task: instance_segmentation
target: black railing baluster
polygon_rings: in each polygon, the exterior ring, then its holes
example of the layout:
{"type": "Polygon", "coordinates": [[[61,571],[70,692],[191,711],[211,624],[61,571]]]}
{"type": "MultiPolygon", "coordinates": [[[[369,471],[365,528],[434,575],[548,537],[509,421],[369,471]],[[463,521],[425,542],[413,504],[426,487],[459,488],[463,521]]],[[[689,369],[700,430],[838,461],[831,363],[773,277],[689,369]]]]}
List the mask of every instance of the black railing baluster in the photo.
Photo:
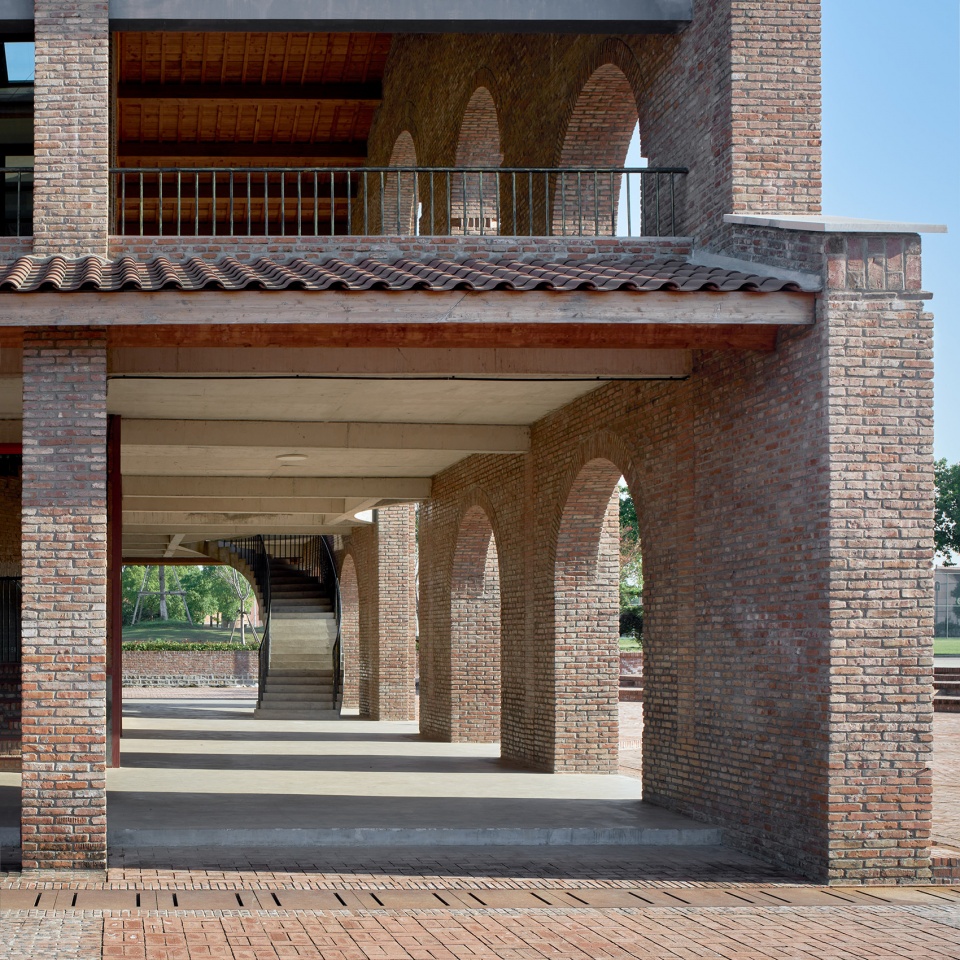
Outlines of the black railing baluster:
{"type": "MultiPolygon", "coordinates": [[[[354,176],[363,192],[363,235],[395,233],[400,236],[441,235],[498,235],[505,229],[516,235],[598,236],[609,227],[611,235],[661,236],[677,229],[677,178],[687,173],[685,168],[625,168],[366,167],[356,168],[255,168],[246,169],[246,236],[253,236],[253,175],[262,176],[263,236],[271,236],[270,177],[279,177],[278,213],[280,234],[321,235],[319,197],[322,177],[329,177],[329,220],[323,229],[333,236],[337,234],[337,175],[346,176],[346,235],[356,235],[359,225],[353,218],[354,176]],[[369,175],[379,178],[379,222],[371,225],[369,175]],[[287,217],[287,175],[295,176],[296,206],[294,216],[287,217]],[[518,186],[518,173],[526,176],[527,219],[524,225],[519,210],[522,181],[518,186]],[[437,175],[444,177],[446,218],[437,209],[437,175]],[[313,224],[308,209],[304,220],[304,191],[313,181],[313,224]],[[536,210],[536,177],[543,177],[543,216],[536,210]],[[638,227],[634,230],[634,176],[639,177],[638,227]],[[621,191],[627,204],[625,223],[619,218],[621,191]],[[509,177],[507,200],[500,194],[509,177]],[[493,178],[494,195],[490,197],[489,178],[493,178]],[[421,200],[421,188],[430,196],[421,200]],[[512,205],[506,214],[503,203],[512,205]]],[[[225,212],[231,237],[243,233],[243,212],[238,212],[237,173],[231,168],[135,168],[111,170],[111,203],[119,203],[117,233],[126,237],[128,221],[140,236],[163,235],[175,228],[177,236],[184,236],[185,220],[193,203],[192,236],[201,236],[200,207],[209,185],[210,214],[202,224],[215,237],[220,231],[218,206],[219,176],[228,176],[225,212]],[[167,175],[176,177],[175,214],[168,217],[165,208],[167,175]],[[193,177],[193,195],[184,195],[183,175],[193,177]],[[130,176],[137,177],[132,202],[127,185],[130,176]],[[138,207],[128,216],[133,202],[138,207]]],[[[32,179],[20,168],[4,170],[9,196],[16,190],[16,235],[22,235],[32,179]]]]}

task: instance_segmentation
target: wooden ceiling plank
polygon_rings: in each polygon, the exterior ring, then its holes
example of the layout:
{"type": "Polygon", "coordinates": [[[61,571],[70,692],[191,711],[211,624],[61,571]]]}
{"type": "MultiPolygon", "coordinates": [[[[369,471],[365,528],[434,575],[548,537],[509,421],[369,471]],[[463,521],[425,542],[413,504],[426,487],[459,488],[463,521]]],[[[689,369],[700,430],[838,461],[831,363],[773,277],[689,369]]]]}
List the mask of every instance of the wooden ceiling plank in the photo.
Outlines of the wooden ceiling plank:
{"type": "Polygon", "coordinates": [[[342,82],[298,84],[271,83],[262,85],[239,83],[202,84],[174,83],[160,84],[123,82],[118,85],[118,100],[123,103],[156,101],[177,103],[186,102],[226,101],[246,103],[261,103],[266,101],[291,102],[315,101],[344,102],[360,102],[375,106],[382,102],[382,83],[377,80],[370,82],[342,82]]]}
{"type": "MultiPolygon", "coordinates": [[[[190,142],[150,141],[124,142],[118,143],[117,154],[119,160],[137,159],[142,162],[167,159],[182,160],[200,159],[216,161],[220,159],[243,160],[279,160],[290,161],[293,166],[303,166],[305,161],[335,161],[345,166],[364,163],[367,155],[366,141],[338,141],[307,143],[278,143],[266,141],[243,143],[201,140],[199,128],[196,138],[190,142]]],[[[260,119],[258,115],[258,133],[260,119]]]]}

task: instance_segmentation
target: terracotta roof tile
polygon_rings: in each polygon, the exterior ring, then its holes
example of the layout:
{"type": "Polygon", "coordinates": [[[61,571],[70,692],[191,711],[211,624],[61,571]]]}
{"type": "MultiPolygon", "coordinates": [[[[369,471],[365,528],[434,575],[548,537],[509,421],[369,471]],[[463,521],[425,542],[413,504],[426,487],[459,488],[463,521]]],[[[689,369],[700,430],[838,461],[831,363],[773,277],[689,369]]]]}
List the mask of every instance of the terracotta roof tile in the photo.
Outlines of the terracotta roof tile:
{"type": "Polygon", "coordinates": [[[282,262],[265,257],[245,262],[228,255],[212,261],[193,256],[177,264],[161,256],[143,262],[127,256],[109,262],[92,256],[71,261],[58,256],[47,259],[23,257],[0,268],[0,292],[145,291],[256,290],[362,291],[367,290],[488,291],[492,290],[619,291],[744,291],[767,292],[800,290],[797,283],[777,278],[694,264],[682,258],[647,260],[611,257],[559,261],[469,258],[461,260],[440,258],[377,260],[369,257],[350,262],[332,256],[311,261],[299,256],[282,262]]]}

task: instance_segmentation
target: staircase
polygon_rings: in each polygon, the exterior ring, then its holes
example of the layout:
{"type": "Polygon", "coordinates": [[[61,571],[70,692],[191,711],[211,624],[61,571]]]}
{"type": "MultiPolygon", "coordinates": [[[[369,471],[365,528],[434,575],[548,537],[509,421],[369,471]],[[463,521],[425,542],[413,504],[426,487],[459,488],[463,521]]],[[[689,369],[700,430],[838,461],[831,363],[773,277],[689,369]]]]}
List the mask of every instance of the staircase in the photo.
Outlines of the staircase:
{"type": "Polygon", "coordinates": [[[336,618],[332,603],[315,579],[304,574],[287,561],[271,557],[269,562],[271,599],[269,663],[261,702],[255,712],[255,717],[265,719],[317,719],[325,712],[335,711],[332,653],[337,634],[336,618]]]}

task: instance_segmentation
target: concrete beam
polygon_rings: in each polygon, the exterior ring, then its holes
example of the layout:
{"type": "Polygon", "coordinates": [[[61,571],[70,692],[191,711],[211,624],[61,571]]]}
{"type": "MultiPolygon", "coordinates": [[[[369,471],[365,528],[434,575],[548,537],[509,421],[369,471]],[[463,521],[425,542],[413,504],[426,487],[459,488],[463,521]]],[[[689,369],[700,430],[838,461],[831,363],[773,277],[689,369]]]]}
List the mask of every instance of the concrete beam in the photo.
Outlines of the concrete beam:
{"type": "Polygon", "coordinates": [[[0,0],[0,27],[5,35],[5,39],[16,40],[32,38],[34,27],[34,0],[0,0]]]}
{"type": "MultiPolygon", "coordinates": [[[[171,346],[150,348],[122,347],[110,350],[109,367],[111,376],[157,375],[207,375],[248,373],[353,376],[427,377],[474,376],[492,379],[527,378],[560,379],[586,377],[604,379],[684,378],[692,371],[692,355],[690,350],[609,348],[604,349],[516,348],[400,348],[396,347],[314,348],[264,348],[254,351],[244,348],[197,348],[171,346]]],[[[18,350],[0,350],[0,364],[6,359],[10,372],[20,372],[18,350]]]]}
{"type": "Polygon", "coordinates": [[[171,536],[164,552],[164,557],[170,557],[174,555],[179,547],[185,535],[181,533],[171,536]]]}
{"type": "Polygon", "coordinates": [[[237,498],[343,498],[348,497],[405,500],[415,501],[429,499],[431,492],[432,480],[418,477],[286,477],[272,478],[205,476],[156,476],[130,475],[123,478],[124,499],[142,497],[219,499],[224,497],[237,498]]]}
{"type": "Polygon", "coordinates": [[[349,531],[350,525],[329,525],[321,523],[308,523],[299,518],[293,521],[282,516],[265,515],[243,519],[224,517],[223,522],[214,524],[193,524],[185,525],[179,521],[166,524],[136,525],[124,530],[124,538],[128,533],[137,534],[158,534],[169,536],[171,529],[183,530],[185,537],[194,540],[216,540],[253,534],[306,534],[310,535],[333,534],[343,534],[349,531]]]}
{"type": "MultiPolygon", "coordinates": [[[[125,514],[129,512],[160,512],[183,513],[211,511],[235,513],[252,513],[319,514],[338,516],[346,514],[353,508],[353,504],[367,503],[367,500],[354,498],[295,498],[273,497],[244,498],[228,497],[133,497],[125,495],[123,499],[123,509],[125,514]]],[[[366,508],[356,506],[357,510],[366,508]]],[[[373,503],[380,502],[378,497],[373,503]]]]}
{"type": "Polygon", "coordinates": [[[125,509],[123,513],[124,528],[143,532],[161,529],[174,529],[187,531],[176,535],[183,539],[193,536],[198,528],[218,529],[224,525],[248,529],[258,529],[262,526],[271,527],[290,527],[295,526],[311,529],[322,526],[332,526],[334,515],[319,513],[299,513],[293,514],[276,512],[248,514],[241,512],[212,511],[198,512],[166,511],[129,511],[125,509]]]}
{"type": "Polygon", "coordinates": [[[123,454],[137,455],[152,447],[199,448],[252,448],[292,452],[309,449],[366,450],[417,450],[512,454],[528,452],[530,446],[530,432],[528,427],[508,425],[467,425],[436,423],[359,423],[339,422],[317,423],[266,421],[191,420],[150,420],[124,419],[123,454]]]}
{"type": "Polygon", "coordinates": [[[110,0],[109,11],[113,30],[272,31],[332,31],[461,33],[465,32],[614,33],[673,33],[681,29],[692,19],[692,0],[595,0],[587,5],[580,0],[406,0],[402,4],[394,0],[110,0]]]}

